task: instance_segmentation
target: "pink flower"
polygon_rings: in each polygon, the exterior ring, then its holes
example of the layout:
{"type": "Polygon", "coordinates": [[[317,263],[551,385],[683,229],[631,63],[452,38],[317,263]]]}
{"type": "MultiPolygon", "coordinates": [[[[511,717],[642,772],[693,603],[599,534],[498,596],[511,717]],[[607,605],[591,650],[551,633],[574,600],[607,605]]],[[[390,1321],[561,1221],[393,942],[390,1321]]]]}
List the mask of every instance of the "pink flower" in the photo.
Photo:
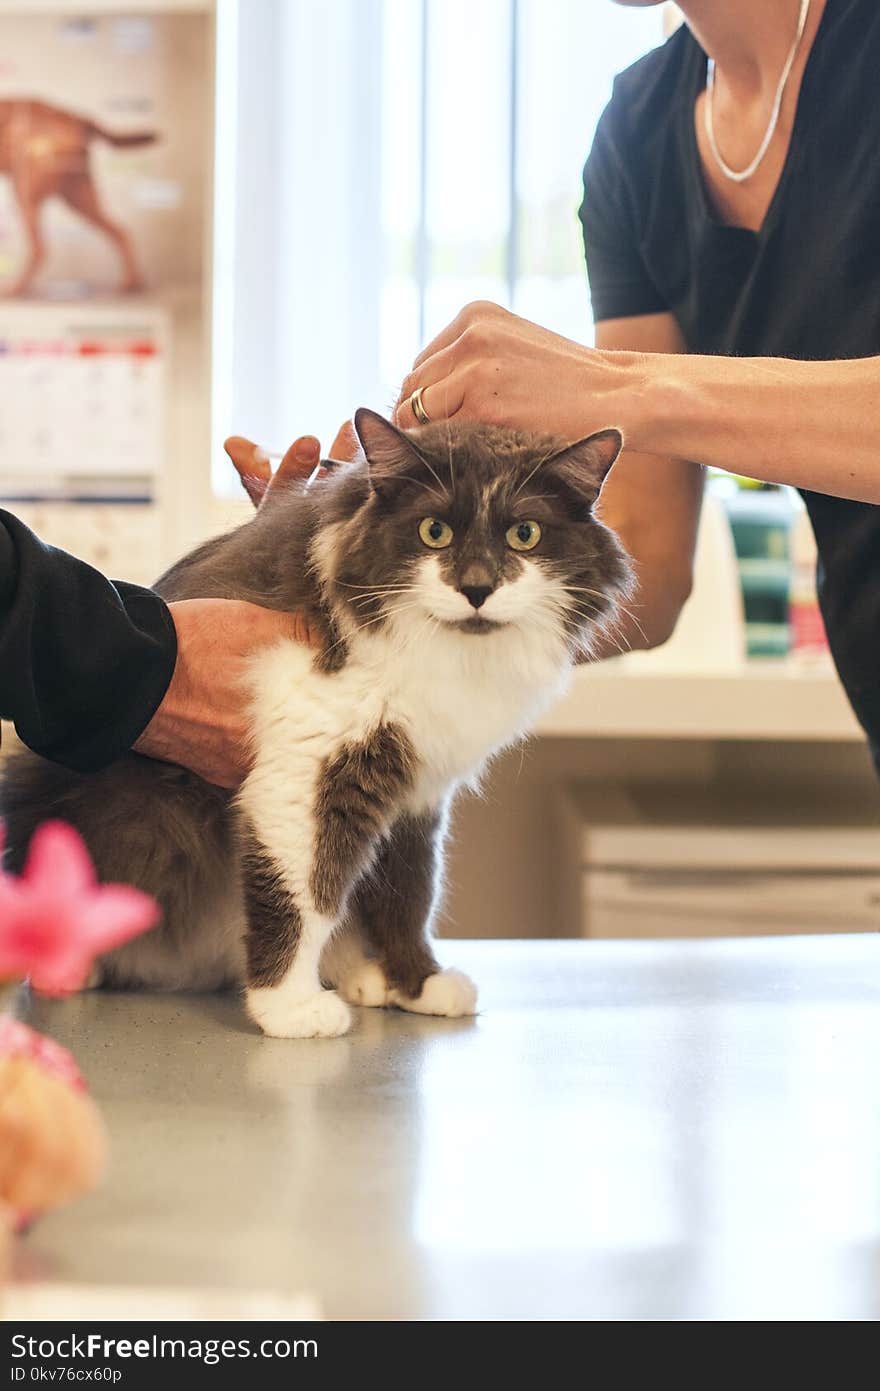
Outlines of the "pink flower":
{"type": "Polygon", "coordinates": [[[65,995],[84,986],[94,958],[155,925],[159,914],[158,906],[151,897],[127,885],[98,885],[91,859],[79,834],[63,822],[46,822],[35,831],[20,879],[0,871],[0,980],[29,975],[33,987],[46,994],[65,995]]]}

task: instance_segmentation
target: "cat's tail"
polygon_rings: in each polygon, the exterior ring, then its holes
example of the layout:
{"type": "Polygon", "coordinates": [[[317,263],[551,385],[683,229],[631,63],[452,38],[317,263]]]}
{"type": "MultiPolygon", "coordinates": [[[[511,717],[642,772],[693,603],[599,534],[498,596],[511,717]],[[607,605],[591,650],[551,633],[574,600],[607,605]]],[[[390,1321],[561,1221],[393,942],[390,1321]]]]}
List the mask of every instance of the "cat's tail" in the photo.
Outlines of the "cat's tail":
{"type": "Polygon", "coordinates": [[[127,148],[141,147],[155,143],[159,137],[156,131],[140,131],[120,133],[112,131],[93,121],[89,121],[89,137],[101,139],[116,147],[127,148]]]}

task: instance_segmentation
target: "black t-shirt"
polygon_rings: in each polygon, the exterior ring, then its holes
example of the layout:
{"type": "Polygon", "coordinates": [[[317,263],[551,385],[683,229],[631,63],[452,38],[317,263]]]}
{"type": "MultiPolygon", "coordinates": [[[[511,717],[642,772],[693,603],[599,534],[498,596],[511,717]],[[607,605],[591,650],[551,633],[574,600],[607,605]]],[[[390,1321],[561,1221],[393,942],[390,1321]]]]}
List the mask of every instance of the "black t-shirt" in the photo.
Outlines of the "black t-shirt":
{"type": "MultiPolygon", "coordinates": [[[[760,233],[724,225],[715,218],[703,180],[694,127],[694,103],[706,80],[706,55],[686,27],[617,78],[584,172],[585,193],[581,214],[595,319],[599,320],[668,311],[675,316],[690,352],[835,360],[880,355],[880,4],[875,0],[828,0],[803,77],[787,161],[760,233]]],[[[805,492],[819,551],[819,598],[835,663],[880,767],[880,507],[805,492]]],[[[880,472],[880,374],[878,370],[877,467],[880,472]]],[[[747,454],[740,471],[750,474],[747,454]]]]}
{"type": "Polygon", "coordinates": [[[91,771],[105,766],[130,747],[150,721],[171,682],[177,655],[176,631],[169,609],[156,593],[131,584],[111,582],[91,566],[39,540],[19,519],[0,509],[0,717],[13,720],[21,740],[41,755],[80,771],[91,771]]]}

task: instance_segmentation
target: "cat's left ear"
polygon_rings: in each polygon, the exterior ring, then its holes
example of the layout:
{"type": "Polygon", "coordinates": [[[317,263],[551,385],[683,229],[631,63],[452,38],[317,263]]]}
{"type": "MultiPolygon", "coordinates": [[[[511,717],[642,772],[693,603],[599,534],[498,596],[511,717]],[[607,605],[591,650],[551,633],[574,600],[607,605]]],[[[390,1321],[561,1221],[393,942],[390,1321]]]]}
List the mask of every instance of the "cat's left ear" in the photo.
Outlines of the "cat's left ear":
{"type": "Polygon", "coordinates": [[[610,428],[595,433],[564,448],[545,462],[570,490],[581,497],[590,505],[595,501],[610,470],[623,448],[623,435],[617,428],[610,428]]]}
{"type": "Polygon", "coordinates": [[[424,467],[424,462],[418,450],[406,434],[379,414],[367,408],[359,408],[354,415],[355,430],[367,460],[371,484],[380,497],[388,497],[403,482],[411,481],[411,472],[413,465],[424,467]]]}

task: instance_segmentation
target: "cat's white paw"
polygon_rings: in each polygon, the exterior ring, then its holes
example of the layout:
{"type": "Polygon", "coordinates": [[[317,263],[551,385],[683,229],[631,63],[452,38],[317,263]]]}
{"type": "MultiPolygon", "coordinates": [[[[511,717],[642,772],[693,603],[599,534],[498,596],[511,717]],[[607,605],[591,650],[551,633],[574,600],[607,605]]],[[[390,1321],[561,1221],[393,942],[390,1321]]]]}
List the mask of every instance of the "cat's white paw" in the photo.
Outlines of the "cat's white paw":
{"type": "Polygon", "coordinates": [[[477,1002],[477,988],[467,975],[455,969],[446,969],[427,977],[418,998],[414,999],[402,995],[395,991],[392,996],[394,1004],[407,1011],[431,1015],[458,1017],[475,1014],[477,1002]]]}
{"type": "Polygon", "coordinates": [[[364,960],[339,979],[337,988],[344,999],[355,1005],[381,1008],[391,1003],[391,993],[384,972],[378,962],[364,960]]]}
{"type": "Polygon", "coordinates": [[[269,988],[248,990],[246,1000],[247,1011],[267,1036],[279,1038],[337,1037],[347,1032],[351,1025],[352,1017],[348,1007],[335,991],[323,990],[294,1005],[282,993],[269,988]]]}

